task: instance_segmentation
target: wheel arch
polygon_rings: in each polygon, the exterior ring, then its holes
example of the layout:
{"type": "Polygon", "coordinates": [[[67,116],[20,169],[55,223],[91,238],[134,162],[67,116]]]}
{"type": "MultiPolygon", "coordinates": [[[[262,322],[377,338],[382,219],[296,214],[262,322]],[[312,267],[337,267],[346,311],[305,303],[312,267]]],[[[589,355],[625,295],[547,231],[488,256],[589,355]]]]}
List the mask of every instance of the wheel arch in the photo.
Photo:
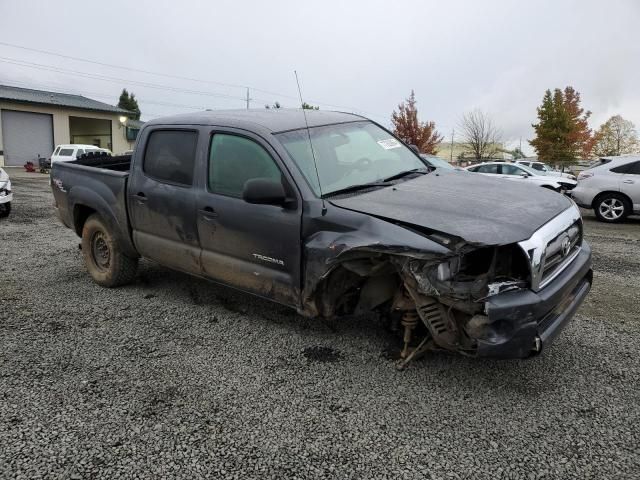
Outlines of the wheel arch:
{"type": "Polygon", "coordinates": [[[606,190],[597,194],[592,201],[591,206],[592,209],[595,209],[597,204],[602,197],[608,194],[615,194],[620,196],[624,198],[628,204],[629,208],[633,208],[633,203],[630,197],[624,193],[618,190],[606,190]]]}

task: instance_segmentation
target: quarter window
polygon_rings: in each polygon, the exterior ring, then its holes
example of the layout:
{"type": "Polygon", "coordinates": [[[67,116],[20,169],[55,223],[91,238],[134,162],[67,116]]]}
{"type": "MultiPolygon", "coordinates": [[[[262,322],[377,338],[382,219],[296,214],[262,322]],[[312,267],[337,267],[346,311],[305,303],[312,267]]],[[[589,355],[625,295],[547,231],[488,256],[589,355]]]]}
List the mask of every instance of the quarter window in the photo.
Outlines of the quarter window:
{"type": "Polygon", "coordinates": [[[148,139],[143,165],[144,172],[149,176],[161,181],[186,185],[192,185],[197,137],[197,133],[192,131],[182,131],[158,130],[151,133],[148,139]]]}
{"type": "Polygon", "coordinates": [[[249,180],[257,178],[267,178],[280,181],[282,177],[279,169],[270,155],[265,149],[254,141],[240,136],[220,133],[213,136],[211,142],[209,165],[208,185],[211,192],[241,198],[245,183],[249,180]]]}
{"type": "Polygon", "coordinates": [[[66,149],[62,148],[61,150],[60,148],[58,155],[61,156],[72,156],[74,151],[74,149],[66,149]]]}

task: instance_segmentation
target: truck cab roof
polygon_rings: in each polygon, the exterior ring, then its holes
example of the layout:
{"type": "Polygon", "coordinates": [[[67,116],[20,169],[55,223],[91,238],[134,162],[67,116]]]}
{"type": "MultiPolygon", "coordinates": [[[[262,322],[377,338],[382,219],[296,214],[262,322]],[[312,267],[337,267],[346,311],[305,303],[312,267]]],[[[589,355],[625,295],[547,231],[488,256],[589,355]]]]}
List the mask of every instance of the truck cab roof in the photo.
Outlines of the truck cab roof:
{"type": "Polygon", "coordinates": [[[157,125],[222,125],[250,130],[260,129],[272,133],[277,133],[305,128],[307,124],[311,127],[358,121],[370,121],[364,117],[354,114],[341,112],[316,110],[288,109],[251,109],[249,110],[210,110],[194,113],[182,114],[159,118],[146,123],[145,127],[157,125]]]}

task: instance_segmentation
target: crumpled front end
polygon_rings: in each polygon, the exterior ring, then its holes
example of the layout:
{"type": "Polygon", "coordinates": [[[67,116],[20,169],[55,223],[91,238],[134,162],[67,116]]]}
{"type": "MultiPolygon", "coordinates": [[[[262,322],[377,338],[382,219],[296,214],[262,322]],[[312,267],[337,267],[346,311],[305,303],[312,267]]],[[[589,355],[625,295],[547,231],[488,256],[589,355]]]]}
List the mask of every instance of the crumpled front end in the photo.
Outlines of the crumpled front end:
{"type": "Polygon", "coordinates": [[[590,248],[582,238],[582,222],[577,208],[569,208],[540,229],[528,240],[506,245],[487,245],[469,244],[462,239],[437,232],[412,229],[440,248],[417,249],[403,243],[368,242],[360,236],[322,233],[314,237],[307,245],[307,283],[304,290],[304,314],[329,318],[375,311],[387,318],[391,327],[399,333],[403,341],[401,357],[410,359],[415,353],[429,349],[443,349],[467,355],[503,358],[523,358],[536,354],[553,339],[575,312],[584,299],[591,285],[590,248]]]}

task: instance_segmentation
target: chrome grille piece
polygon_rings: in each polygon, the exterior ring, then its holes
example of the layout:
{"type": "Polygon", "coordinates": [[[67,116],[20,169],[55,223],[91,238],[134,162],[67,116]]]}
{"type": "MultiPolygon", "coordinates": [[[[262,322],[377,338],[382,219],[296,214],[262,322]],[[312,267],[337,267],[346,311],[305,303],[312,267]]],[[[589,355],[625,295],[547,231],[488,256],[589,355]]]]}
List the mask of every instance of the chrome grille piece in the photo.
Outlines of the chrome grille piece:
{"type": "Polygon", "coordinates": [[[518,243],[528,257],[531,274],[531,288],[537,292],[559,275],[576,257],[580,251],[582,244],[582,219],[577,205],[572,206],[540,228],[527,240],[518,243]]]}

